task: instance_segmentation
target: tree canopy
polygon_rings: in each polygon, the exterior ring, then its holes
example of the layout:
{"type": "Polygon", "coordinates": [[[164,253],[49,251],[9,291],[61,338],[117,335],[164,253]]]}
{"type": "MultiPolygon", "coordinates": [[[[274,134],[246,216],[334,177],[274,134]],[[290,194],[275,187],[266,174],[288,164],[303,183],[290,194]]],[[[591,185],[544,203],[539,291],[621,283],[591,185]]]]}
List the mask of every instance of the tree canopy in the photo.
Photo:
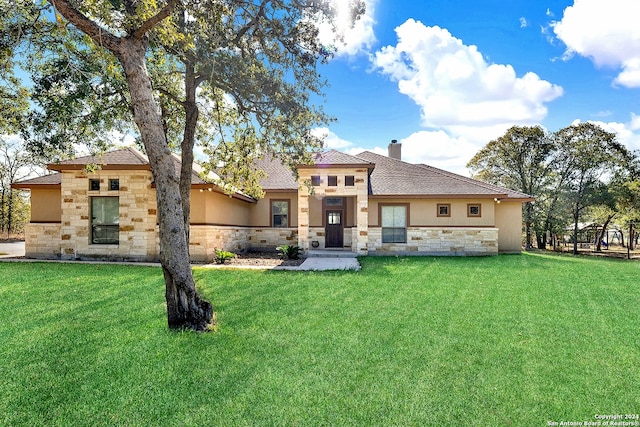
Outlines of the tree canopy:
{"type": "MultiPolygon", "coordinates": [[[[619,171],[626,170],[633,156],[616,139],[615,135],[590,122],[570,125],[551,134],[538,127],[512,127],[502,136],[490,142],[473,157],[468,166],[476,178],[521,191],[536,197],[535,204],[527,203],[524,213],[527,246],[531,246],[531,230],[535,231],[538,247],[545,248],[545,234],[563,231],[569,223],[573,224],[574,252],[577,252],[578,223],[587,208],[595,206],[614,206],[613,198],[620,194],[620,185],[615,189],[609,184],[615,176],[620,177],[619,171]]],[[[611,213],[603,208],[599,211],[607,221],[611,213]]]]}
{"type": "MultiPolygon", "coordinates": [[[[210,157],[209,164],[217,169],[227,189],[240,189],[259,196],[258,176],[250,164],[255,158],[268,153],[277,155],[289,165],[304,162],[308,153],[321,147],[322,142],[311,135],[310,129],[331,120],[313,100],[320,99],[325,82],[315,68],[331,57],[332,47],[318,43],[316,23],[333,19],[335,8],[332,1],[265,0],[255,1],[229,0],[166,1],[144,0],[87,1],[57,0],[36,8],[30,1],[16,1],[19,5],[14,21],[4,18],[2,25],[12,26],[17,21],[48,25],[47,32],[32,24],[29,36],[12,40],[11,57],[22,47],[26,67],[34,78],[33,99],[37,107],[32,116],[34,125],[30,140],[32,149],[63,156],[77,143],[102,148],[116,136],[135,127],[140,144],[148,155],[156,187],[160,236],[160,256],[165,278],[169,327],[206,330],[213,321],[212,306],[197,296],[188,257],[189,192],[194,148],[197,142],[210,157]],[[182,167],[179,173],[174,170],[171,149],[181,153],[182,167]]],[[[353,19],[365,10],[363,1],[350,1],[353,19]]]]}

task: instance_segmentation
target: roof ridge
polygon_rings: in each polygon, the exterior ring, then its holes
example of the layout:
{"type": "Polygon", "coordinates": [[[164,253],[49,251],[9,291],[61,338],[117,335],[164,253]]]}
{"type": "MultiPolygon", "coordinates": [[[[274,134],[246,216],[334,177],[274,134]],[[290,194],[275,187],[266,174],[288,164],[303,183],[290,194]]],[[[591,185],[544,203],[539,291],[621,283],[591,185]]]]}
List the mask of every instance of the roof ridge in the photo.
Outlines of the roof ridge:
{"type": "MultiPolygon", "coordinates": [[[[128,146],[121,150],[127,150],[129,151],[141,160],[148,163],[149,161],[148,156],[141,151],[136,148],[137,147],[132,146],[128,146]]],[[[117,151],[119,150],[114,150],[117,151]]]]}
{"type": "Polygon", "coordinates": [[[492,184],[432,166],[419,163],[410,163],[399,159],[393,158],[369,151],[364,151],[356,156],[366,155],[368,157],[375,157],[376,161],[381,162],[394,163],[409,173],[420,170],[424,171],[428,171],[433,174],[453,180],[463,184],[470,185],[486,190],[497,195],[510,197],[517,196],[525,198],[532,197],[522,192],[492,184]]]}
{"type": "Polygon", "coordinates": [[[430,169],[434,172],[439,174],[448,176],[454,179],[467,182],[495,191],[502,190],[516,191],[498,186],[475,179],[451,172],[438,168],[425,164],[416,164],[417,166],[430,169]]]}

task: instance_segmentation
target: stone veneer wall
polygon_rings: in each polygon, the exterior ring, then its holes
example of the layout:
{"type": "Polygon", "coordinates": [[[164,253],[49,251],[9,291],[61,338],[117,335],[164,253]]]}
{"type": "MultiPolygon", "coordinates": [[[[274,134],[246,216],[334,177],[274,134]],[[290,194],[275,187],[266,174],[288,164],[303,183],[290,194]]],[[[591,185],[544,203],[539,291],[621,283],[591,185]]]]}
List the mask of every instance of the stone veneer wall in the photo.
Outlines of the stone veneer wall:
{"type": "Polygon", "coordinates": [[[250,249],[249,242],[251,230],[247,227],[220,226],[198,225],[192,225],[190,228],[190,240],[189,245],[190,257],[192,261],[201,262],[212,262],[215,258],[215,250],[218,249],[236,253],[240,253],[250,249]]]}
{"type": "Polygon", "coordinates": [[[61,252],[61,223],[28,223],[25,227],[25,253],[26,257],[40,259],[56,259],[60,258],[61,252]]]}
{"type": "MultiPolygon", "coordinates": [[[[311,176],[320,176],[320,185],[313,188],[313,197],[323,198],[328,197],[353,197],[356,207],[354,220],[356,233],[350,233],[352,251],[360,255],[367,255],[369,238],[368,237],[369,214],[368,207],[368,169],[364,167],[351,167],[346,165],[342,167],[322,168],[324,167],[299,169],[299,180],[301,184],[298,195],[298,224],[300,232],[298,245],[306,252],[311,248],[311,242],[318,239],[313,237],[310,222],[310,197],[309,188],[303,183],[311,181],[311,176]],[[337,176],[337,186],[328,186],[328,176],[337,176]],[[345,176],[354,176],[354,186],[345,186],[345,176]]],[[[348,232],[345,228],[345,243],[348,232]]],[[[321,244],[322,249],[325,244],[321,244]]]]}
{"type": "Polygon", "coordinates": [[[151,187],[152,177],[150,171],[112,170],[100,170],[94,173],[88,174],[83,171],[75,171],[63,172],[61,185],[62,201],[60,247],[62,259],[97,259],[151,261],[158,259],[157,230],[157,214],[155,192],[151,187]],[[95,196],[119,197],[119,244],[90,244],[90,198],[95,196]],[[101,184],[98,191],[89,191],[89,179],[99,179],[101,184]],[[109,179],[119,179],[119,190],[109,191],[109,179]]]}
{"type": "Polygon", "coordinates": [[[256,250],[262,250],[275,251],[276,246],[285,245],[298,245],[298,232],[297,228],[262,228],[256,227],[250,229],[249,236],[249,249],[256,250]]]}
{"type": "Polygon", "coordinates": [[[369,255],[383,255],[387,254],[404,255],[498,255],[498,228],[431,228],[409,227],[407,231],[407,243],[382,243],[382,231],[381,227],[369,228],[369,255]]]}

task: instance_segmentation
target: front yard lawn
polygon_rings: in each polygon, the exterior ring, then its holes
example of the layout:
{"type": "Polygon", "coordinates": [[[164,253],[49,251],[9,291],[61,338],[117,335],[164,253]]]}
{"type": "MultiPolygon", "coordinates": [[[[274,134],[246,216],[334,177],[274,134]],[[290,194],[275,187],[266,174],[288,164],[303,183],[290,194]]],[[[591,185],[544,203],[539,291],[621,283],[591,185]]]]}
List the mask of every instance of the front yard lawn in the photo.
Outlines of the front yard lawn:
{"type": "Polygon", "coordinates": [[[166,327],[162,273],[158,267],[44,263],[0,263],[0,425],[15,426],[261,426],[389,426],[546,426],[554,422],[598,422],[597,415],[640,414],[640,262],[537,254],[477,258],[363,258],[361,272],[298,272],[195,269],[195,275],[201,294],[215,304],[219,326],[217,333],[170,333],[166,327]]]}

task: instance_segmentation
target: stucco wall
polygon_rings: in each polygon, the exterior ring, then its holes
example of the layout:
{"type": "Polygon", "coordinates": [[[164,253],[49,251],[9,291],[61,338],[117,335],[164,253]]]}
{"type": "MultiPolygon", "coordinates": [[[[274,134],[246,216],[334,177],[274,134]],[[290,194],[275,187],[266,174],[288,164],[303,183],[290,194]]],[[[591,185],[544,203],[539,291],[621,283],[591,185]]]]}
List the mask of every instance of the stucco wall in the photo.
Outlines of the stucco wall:
{"type": "Polygon", "coordinates": [[[30,192],[31,208],[31,222],[60,222],[62,213],[61,206],[61,192],[59,188],[51,189],[44,189],[32,188],[30,192]]]}
{"type": "Polygon", "coordinates": [[[522,248],[522,203],[518,202],[503,202],[496,205],[496,227],[500,230],[499,235],[499,249],[500,253],[519,253],[522,248]]]}
{"type": "Polygon", "coordinates": [[[427,199],[405,198],[370,198],[369,203],[369,225],[380,225],[379,216],[379,204],[409,204],[409,226],[415,226],[487,226],[491,227],[495,226],[495,203],[493,199],[427,199]],[[467,217],[467,204],[481,204],[481,217],[467,217]],[[450,217],[437,217],[437,204],[450,204],[450,217]]]}
{"type": "Polygon", "coordinates": [[[259,200],[251,206],[249,214],[249,225],[264,228],[271,227],[271,200],[287,200],[290,202],[289,223],[289,227],[297,227],[298,196],[296,191],[290,192],[265,192],[265,197],[259,200]]]}
{"type": "Polygon", "coordinates": [[[250,212],[253,204],[248,202],[236,199],[214,191],[209,191],[191,190],[191,224],[206,225],[250,226],[250,212]]]}

